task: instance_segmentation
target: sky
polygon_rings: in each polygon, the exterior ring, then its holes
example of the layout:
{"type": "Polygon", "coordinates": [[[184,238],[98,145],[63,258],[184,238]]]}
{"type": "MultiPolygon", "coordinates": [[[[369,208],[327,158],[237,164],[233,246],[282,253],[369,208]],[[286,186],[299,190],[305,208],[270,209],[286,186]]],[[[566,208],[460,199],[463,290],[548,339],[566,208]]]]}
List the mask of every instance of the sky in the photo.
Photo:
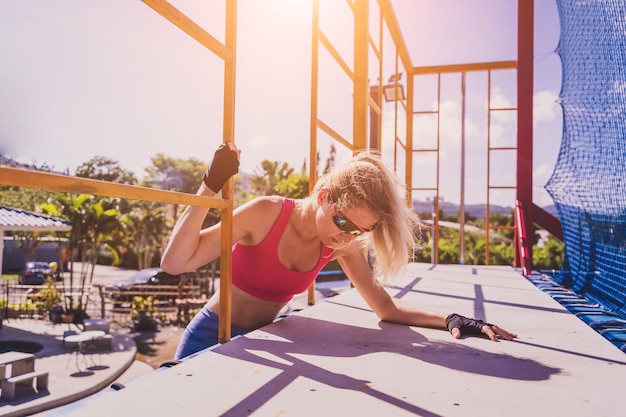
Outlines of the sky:
{"type": "MultiPolygon", "coordinates": [[[[81,164],[96,156],[111,157],[140,178],[158,152],[174,158],[196,158],[208,162],[222,139],[223,62],[139,0],[0,0],[0,153],[24,163],[46,164],[56,170],[72,172],[81,164]]],[[[264,159],[286,162],[298,169],[307,161],[309,149],[311,49],[311,0],[239,0],[238,9],[235,142],[242,150],[240,171],[254,174],[264,159]]],[[[392,0],[414,66],[516,60],[516,0],[392,0]]],[[[535,1],[534,150],[534,202],[540,205],[552,204],[543,187],[550,177],[558,155],[562,125],[561,110],[557,103],[561,78],[560,60],[554,51],[558,45],[559,25],[555,0],[535,1]]],[[[468,73],[465,127],[466,154],[465,203],[484,203],[486,183],[486,75],[468,73]]],[[[460,74],[442,78],[441,127],[441,195],[447,201],[459,203],[461,128],[460,74]]],[[[319,66],[325,71],[320,80],[320,118],[346,137],[351,137],[351,90],[344,74],[329,62],[322,52],[319,66]]],[[[322,1],[320,26],[347,62],[351,62],[352,24],[347,20],[348,8],[344,1],[322,1]]],[[[173,4],[222,42],[224,38],[224,1],[172,0],[173,4]]],[[[515,104],[514,77],[506,73],[492,78],[492,106],[505,108],[515,104]]],[[[492,112],[491,138],[497,144],[509,144],[514,135],[515,118],[509,111],[492,112]]],[[[393,103],[383,104],[383,160],[392,165],[393,103]]],[[[515,184],[510,156],[503,152],[492,169],[492,180],[502,185],[515,184]]],[[[432,158],[417,158],[413,182],[428,187],[433,182],[432,158]]],[[[415,143],[428,146],[436,126],[431,117],[425,117],[415,125],[415,143]]],[[[415,82],[420,95],[416,104],[432,110],[435,100],[432,78],[415,82]]],[[[383,49],[383,77],[396,71],[389,49],[383,49]]],[[[492,203],[512,206],[510,195],[492,195],[492,203]]],[[[331,143],[320,134],[319,151],[323,161],[331,143]]],[[[348,158],[349,152],[340,150],[339,160],[348,158]]],[[[378,64],[370,62],[372,80],[378,64]]]]}

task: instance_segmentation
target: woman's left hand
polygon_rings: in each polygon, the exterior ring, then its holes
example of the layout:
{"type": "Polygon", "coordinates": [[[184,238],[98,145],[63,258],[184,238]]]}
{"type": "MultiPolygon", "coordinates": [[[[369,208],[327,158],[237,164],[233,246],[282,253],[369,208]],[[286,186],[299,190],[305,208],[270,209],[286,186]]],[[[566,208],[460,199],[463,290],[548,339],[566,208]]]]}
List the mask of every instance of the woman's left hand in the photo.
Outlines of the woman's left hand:
{"type": "Polygon", "coordinates": [[[214,157],[203,177],[203,181],[210,190],[217,194],[223,187],[226,182],[232,176],[238,173],[240,152],[232,142],[225,143],[222,143],[215,152],[214,157]]]}
{"type": "Polygon", "coordinates": [[[454,338],[456,339],[460,338],[462,334],[473,335],[479,335],[483,334],[489,337],[493,341],[499,341],[500,338],[506,340],[512,340],[517,337],[517,334],[512,333],[493,324],[487,323],[479,319],[468,318],[455,313],[452,313],[446,319],[446,326],[454,338]]]}

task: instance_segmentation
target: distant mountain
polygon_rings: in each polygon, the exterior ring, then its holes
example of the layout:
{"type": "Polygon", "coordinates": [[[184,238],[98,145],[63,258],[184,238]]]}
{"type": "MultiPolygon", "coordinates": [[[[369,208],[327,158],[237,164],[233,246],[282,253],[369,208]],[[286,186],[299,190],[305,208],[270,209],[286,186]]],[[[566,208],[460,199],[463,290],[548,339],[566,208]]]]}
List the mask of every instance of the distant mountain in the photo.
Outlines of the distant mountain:
{"type": "Polygon", "coordinates": [[[31,170],[50,172],[52,172],[64,175],[68,175],[68,172],[60,172],[55,170],[50,167],[45,163],[39,166],[32,164],[25,164],[4,155],[0,154],[0,165],[17,168],[31,170]]]}
{"type": "MultiPolygon", "coordinates": [[[[471,205],[465,205],[465,212],[469,214],[469,215],[478,219],[484,219],[486,216],[486,204],[477,204],[471,205]]],[[[459,210],[459,205],[454,203],[444,201],[440,203],[440,207],[443,211],[445,215],[449,216],[458,214],[459,210]]],[[[432,201],[425,201],[413,200],[413,207],[418,212],[424,212],[431,213],[433,209],[433,205],[432,201]]],[[[514,207],[506,207],[492,204],[490,207],[490,212],[506,215],[512,214],[514,207]]],[[[549,205],[542,208],[554,216],[558,218],[558,214],[555,205],[549,205]]]]}
{"type": "Polygon", "coordinates": [[[0,154],[0,165],[2,165],[12,167],[25,168],[29,168],[29,166],[18,162],[9,157],[7,157],[4,155],[0,154]]]}
{"type": "MultiPolygon", "coordinates": [[[[472,205],[465,205],[465,212],[471,216],[478,219],[484,219],[486,216],[486,204],[476,204],[472,205]]],[[[460,207],[458,204],[444,201],[440,203],[440,207],[444,214],[448,216],[458,214],[460,207]]],[[[433,203],[430,201],[425,201],[413,200],[413,207],[418,212],[426,212],[431,213],[433,209],[433,203]]],[[[506,215],[510,215],[513,211],[513,207],[505,207],[491,204],[490,207],[490,212],[506,215]]]]}

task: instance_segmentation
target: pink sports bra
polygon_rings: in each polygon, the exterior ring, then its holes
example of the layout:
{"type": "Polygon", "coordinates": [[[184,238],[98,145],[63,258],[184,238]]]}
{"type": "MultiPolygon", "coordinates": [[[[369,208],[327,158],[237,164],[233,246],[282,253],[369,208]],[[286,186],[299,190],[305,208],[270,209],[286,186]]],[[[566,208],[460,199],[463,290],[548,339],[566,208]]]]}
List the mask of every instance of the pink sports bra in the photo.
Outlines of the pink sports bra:
{"type": "Polygon", "coordinates": [[[308,272],[298,272],[285,267],[278,258],[278,246],[280,239],[289,220],[294,207],[294,199],[284,199],[280,215],[266,237],[258,244],[254,246],[246,246],[236,242],[233,246],[232,263],[232,282],[236,287],[253,296],[264,300],[278,302],[289,302],[295,294],[303,292],[313,283],[319,272],[331,259],[333,249],[322,245],[322,252],[316,267],[308,272]]]}

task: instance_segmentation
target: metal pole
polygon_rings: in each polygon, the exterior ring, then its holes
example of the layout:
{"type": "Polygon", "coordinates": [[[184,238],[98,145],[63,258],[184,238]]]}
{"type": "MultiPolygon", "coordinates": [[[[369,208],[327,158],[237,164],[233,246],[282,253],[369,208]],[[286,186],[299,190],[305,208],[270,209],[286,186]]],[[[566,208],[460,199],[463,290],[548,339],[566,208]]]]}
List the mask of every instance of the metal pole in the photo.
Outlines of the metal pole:
{"type": "Polygon", "coordinates": [[[432,261],[433,264],[439,264],[439,246],[438,248],[439,240],[439,235],[440,231],[439,226],[440,215],[439,217],[440,208],[440,204],[443,200],[444,197],[439,195],[438,189],[437,193],[434,198],[433,204],[434,208],[433,219],[433,228],[432,232],[433,238],[432,261]]]}
{"type": "MultiPolygon", "coordinates": [[[[370,121],[369,126],[370,131],[369,138],[369,148],[373,150],[380,150],[379,123],[379,116],[375,109],[371,106],[369,106],[369,117],[370,121]]],[[[369,87],[369,93],[371,97],[377,104],[382,114],[382,100],[380,100],[380,90],[378,85],[373,85],[369,87]]]]}
{"type": "MultiPolygon", "coordinates": [[[[226,343],[231,339],[232,293],[232,257],[233,229],[233,192],[234,180],[230,177],[222,191],[222,198],[227,202],[227,208],[222,211],[221,220],[220,281],[220,304],[218,334],[219,343],[226,343]]],[[[227,0],[226,5],[226,22],[225,45],[232,54],[231,60],[224,60],[224,98],[223,121],[223,142],[235,141],[234,129],[235,125],[236,44],[237,0],[227,0]]]]}
{"type": "MultiPolygon", "coordinates": [[[[527,239],[525,248],[532,270],[532,256],[533,244],[532,240],[534,219],[534,208],[532,191],[533,177],[533,83],[534,19],[534,0],[524,1],[518,0],[518,73],[517,80],[518,110],[517,114],[518,122],[517,142],[518,146],[517,155],[517,194],[516,199],[522,203],[524,207],[523,213],[527,239]]],[[[515,260],[520,260],[518,253],[515,260]]]]}
{"type": "Polygon", "coordinates": [[[436,194],[433,199],[432,220],[433,228],[431,233],[432,235],[431,261],[433,265],[438,263],[436,254],[437,255],[436,251],[437,245],[437,236],[436,229],[438,226],[436,219],[437,219],[437,205],[438,207],[437,200],[438,198],[436,194]]]}
{"type": "MultiPolygon", "coordinates": [[[[309,192],[312,192],[315,184],[315,179],[317,176],[317,137],[318,105],[319,67],[319,4],[318,0],[312,1],[312,36],[311,59],[311,87],[310,122],[309,164],[309,192]]],[[[308,289],[307,298],[308,305],[314,305],[316,300],[315,282],[313,282],[308,289]]]]}
{"type": "Polygon", "coordinates": [[[368,144],[367,132],[368,112],[368,104],[367,95],[369,94],[368,77],[369,29],[369,0],[361,0],[353,2],[354,18],[354,76],[353,109],[353,150],[363,150],[367,148],[368,144]]]}
{"type": "Polygon", "coordinates": [[[465,214],[464,216],[465,208],[465,169],[465,112],[466,108],[465,91],[466,72],[462,73],[461,97],[462,101],[461,124],[461,172],[460,195],[460,214],[459,218],[460,228],[460,258],[459,263],[464,266],[465,242],[465,214]]]}

